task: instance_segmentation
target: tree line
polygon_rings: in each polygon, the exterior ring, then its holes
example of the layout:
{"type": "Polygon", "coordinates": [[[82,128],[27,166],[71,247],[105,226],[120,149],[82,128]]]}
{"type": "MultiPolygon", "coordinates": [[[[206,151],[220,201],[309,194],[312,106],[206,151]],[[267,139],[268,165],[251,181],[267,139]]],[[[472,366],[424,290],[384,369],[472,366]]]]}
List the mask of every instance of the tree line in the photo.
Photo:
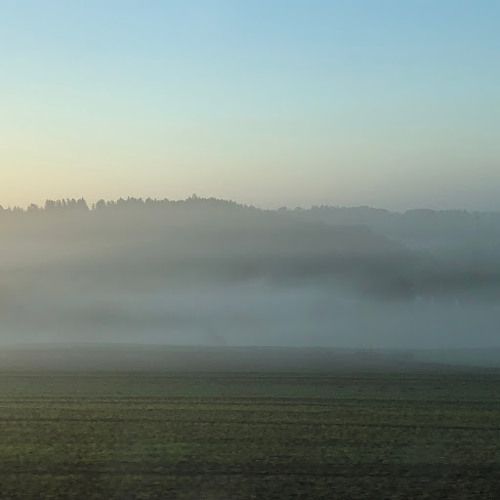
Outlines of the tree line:
{"type": "Polygon", "coordinates": [[[130,197],[107,201],[103,199],[89,205],[85,198],[47,199],[43,205],[39,205],[32,203],[25,208],[19,206],[7,207],[0,206],[0,215],[17,214],[29,214],[63,212],[83,212],[111,210],[123,208],[163,208],[177,206],[216,206],[222,208],[233,208],[252,209],[257,210],[255,207],[237,203],[233,201],[214,198],[202,198],[194,194],[183,200],[171,200],[167,198],[160,199],[152,198],[130,197]]]}

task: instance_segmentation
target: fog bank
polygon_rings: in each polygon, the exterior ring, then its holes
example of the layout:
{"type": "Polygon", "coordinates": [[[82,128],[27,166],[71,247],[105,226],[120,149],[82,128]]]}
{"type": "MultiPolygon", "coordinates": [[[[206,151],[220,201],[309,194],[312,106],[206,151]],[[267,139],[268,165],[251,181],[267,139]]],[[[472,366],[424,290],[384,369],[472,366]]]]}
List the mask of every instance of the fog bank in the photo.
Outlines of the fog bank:
{"type": "Polygon", "coordinates": [[[101,202],[91,209],[83,203],[50,203],[43,209],[0,212],[0,332],[2,344],[41,342],[123,342],[146,344],[236,346],[323,346],[362,348],[446,348],[499,346],[496,325],[500,323],[500,259],[497,244],[500,240],[500,218],[490,214],[469,215],[445,214],[395,214],[366,210],[349,213],[340,209],[264,211],[226,201],[194,197],[180,202],[129,199],[116,203],[101,202]]]}

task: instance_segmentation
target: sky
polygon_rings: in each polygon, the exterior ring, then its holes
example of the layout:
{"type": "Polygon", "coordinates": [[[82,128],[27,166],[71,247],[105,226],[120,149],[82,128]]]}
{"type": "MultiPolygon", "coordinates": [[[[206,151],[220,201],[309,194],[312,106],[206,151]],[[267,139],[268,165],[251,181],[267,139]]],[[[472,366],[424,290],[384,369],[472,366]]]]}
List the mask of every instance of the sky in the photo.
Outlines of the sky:
{"type": "Polygon", "coordinates": [[[89,201],[131,196],[178,199],[192,195],[224,198],[264,207],[325,205],[367,205],[399,210],[421,207],[439,209],[500,210],[500,63],[500,3],[496,0],[349,0],[205,0],[0,0],[0,205],[7,206],[41,203],[48,198],[84,197],[89,201]]]}

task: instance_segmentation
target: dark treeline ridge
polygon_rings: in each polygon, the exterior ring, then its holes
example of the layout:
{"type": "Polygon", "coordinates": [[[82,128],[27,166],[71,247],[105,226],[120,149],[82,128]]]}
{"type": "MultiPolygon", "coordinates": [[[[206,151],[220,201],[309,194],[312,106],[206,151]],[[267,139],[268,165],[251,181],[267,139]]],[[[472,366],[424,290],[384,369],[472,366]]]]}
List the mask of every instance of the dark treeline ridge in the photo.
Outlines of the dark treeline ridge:
{"type": "Polygon", "coordinates": [[[146,214],[152,211],[180,213],[209,211],[221,214],[238,212],[287,215],[292,219],[325,224],[332,226],[364,226],[373,232],[387,237],[414,249],[435,249],[440,247],[465,246],[490,250],[500,244],[500,212],[486,212],[459,210],[410,209],[404,212],[398,212],[365,206],[347,207],[326,205],[314,206],[308,209],[298,207],[291,209],[284,207],[274,210],[258,208],[252,205],[241,204],[234,201],[211,197],[205,199],[194,194],[188,198],[179,200],[133,197],[122,198],[108,201],[101,199],[91,205],[83,198],[49,199],[41,206],[32,203],[25,208],[17,206],[4,208],[0,204],[0,216],[20,216],[91,213],[96,214],[111,213],[146,214]]]}
{"type": "Polygon", "coordinates": [[[183,206],[216,206],[226,208],[237,208],[258,210],[255,207],[234,202],[229,200],[219,199],[212,197],[208,198],[204,198],[194,195],[182,200],[171,200],[167,198],[162,199],[135,197],[120,198],[116,200],[107,200],[101,199],[96,202],[89,205],[84,197],[76,199],[74,198],[58,199],[58,200],[47,199],[42,207],[36,204],[30,204],[25,208],[18,206],[4,208],[0,205],[0,215],[17,214],[26,214],[47,213],[77,211],[81,212],[109,210],[124,208],[131,208],[135,209],[144,208],[169,208],[183,206]]]}
{"type": "Polygon", "coordinates": [[[101,199],[89,205],[84,198],[49,199],[41,206],[31,204],[24,208],[18,206],[3,208],[0,204],[0,217],[46,215],[62,215],[91,213],[96,215],[115,213],[119,219],[121,214],[127,214],[132,222],[136,216],[143,220],[148,213],[155,212],[155,220],[162,213],[180,214],[209,212],[219,214],[254,214],[287,216],[291,220],[324,224],[331,226],[363,226],[371,231],[415,250],[454,251],[459,247],[470,255],[460,255],[468,260],[472,254],[479,256],[479,260],[491,260],[491,254],[496,253],[500,244],[500,212],[470,212],[463,210],[447,210],[413,209],[402,212],[397,212],[365,206],[353,207],[345,207],[325,205],[291,209],[284,207],[274,210],[257,208],[252,205],[241,204],[234,201],[215,198],[203,198],[194,194],[188,198],[179,200],[131,197],[108,200],[101,199]]]}
{"type": "MultiPolygon", "coordinates": [[[[425,222],[431,224],[440,223],[452,228],[465,224],[477,224],[481,222],[491,222],[500,223],[500,211],[469,211],[456,209],[436,210],[424,208],[412,209],[400,212],[366,206],[349,207],[329,205],[314,205],[309,209],[298,207],[291,209],[284,206],[276,210],[281,213],[286,213],[317,220],[322,220],[329,223],[375,225],[383,227],[397,221],[403,221],[407,223],[412,221],[425,222]]],[[[148,207],[153,208],[170,208],[176,206],[215,206],[227,208],[234,208],[260,210],[254,206],[214,197],[204,198],[194,194],[187,198],[178,200],[136,197],[119,198],[115,200],[107,200],[101,199],[89,205],[84,198],[47,199],[43,205],[31,204],[24,208],[20,206],[6,207],[0,206],[0,214],[30,214],[43,212],[66,211],[97,211],[107,209],[148,207]]]]}

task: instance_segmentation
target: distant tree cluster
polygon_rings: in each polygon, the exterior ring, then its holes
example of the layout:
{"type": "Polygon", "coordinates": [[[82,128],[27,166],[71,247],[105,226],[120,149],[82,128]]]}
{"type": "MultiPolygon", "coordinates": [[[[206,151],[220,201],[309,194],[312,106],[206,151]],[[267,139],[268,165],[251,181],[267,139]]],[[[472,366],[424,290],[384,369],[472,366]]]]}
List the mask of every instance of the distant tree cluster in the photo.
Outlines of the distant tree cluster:
{"type": "Polygon", "coordinates": [[[5,208],[0,205],[0,214],[7,214],[11,213],[16,214],[24,214],[22,213],[30,214],[46,212],[67,211],[89,211],[89,206],[84,198],[77,199],[73,198],[65,198],[67,199],[53,200],[49,199],[45,201],[44,205],[42,206],[32,203],[25,209],[21,207],[17,206],[5,208]]]}
{"type": "Polygon", "coordinates": [[[89,209],[87,202],[84,198],[77,199],[71,198],[73,199],[51,200],[46,200],[44,210],[48,211],[61,210],[75,210],[88,211],[89,209]]]}
{"type": "Polygon", "coordinates": [[[0,215],[17,214],[53,213],[62,212],[98,212],[106,210],[113,210],[125,208],[130,209],[155,208],[168,208],[176,206],[190,206],[249,209],[258,210],[254,207],[237,203],[233,201],[214,198],[202,198],[195,194],[183,200],[156,199],[148,197],[147,199],[132,197],[122,198],[108,201],[101,199],[89,206],[87,202],[83,197],[78,199],[72,198],[61,199],[57,200],[47,199],[42,207],[33,203],[24,208],[17,206],[4,208],[0,204],[0,215]]]}

